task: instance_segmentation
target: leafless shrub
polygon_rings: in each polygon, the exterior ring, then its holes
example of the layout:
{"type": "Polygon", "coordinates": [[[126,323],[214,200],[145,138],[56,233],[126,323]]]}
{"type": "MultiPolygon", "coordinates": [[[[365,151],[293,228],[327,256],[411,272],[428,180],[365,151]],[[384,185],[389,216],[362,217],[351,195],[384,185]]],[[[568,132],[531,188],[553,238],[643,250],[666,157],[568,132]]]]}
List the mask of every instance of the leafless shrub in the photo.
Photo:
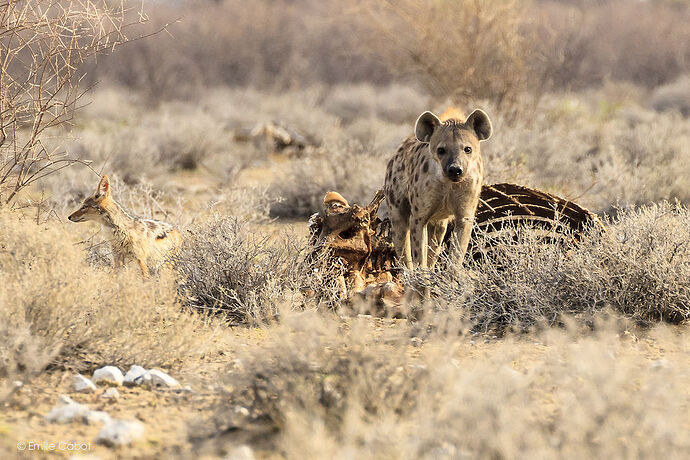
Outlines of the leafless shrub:
{"type": "Polygon", "coordinates": [[[82,92],[79,87],[80,65],[92,56],[110,50],[126,41],[125,30],[134,23],[140,23],[146,19],[142,12],[132,23],[125,19],[126,7],[123,3],[113,5],[101,0],[22,0],[0,2],[0,53],[2,60],[0,67],[0,173],[0,202],[9,203],[20,190],[41,178],[78,161],[61,150],[49,149],[43,141],[46,131],[70,120],[82,92]]]}
{"type": "Polygon", "coordinates": [[[373,118],[395,123],[409,122],[416,119],[423,111],[428,110],[429,98],[427,94],[409,87],[396,84],[380,87],[369,84],[359,84],[357,85],[341,85],[333,87],[327,94],[321,104],[324,110],[337,116],[344,122],[349,124],[359,120],[369,120],[373,118]]]}
{"type": "Polygon", "coordinates": [[[690,9],[679,2],[675,5],[663,1],[629,2],[622,0],[609,0],[601,2],[579,1],[570,3],[549,1],[539,2],[539,7],[534,13],[537,19],[533,23],[536,35],[533,45],[546,67],[550,85],[556,88],[572,87],[579,88],[598,85],[607,80],[631,81],[637,84],[652,87],[669,82],[688,71],[690,52],[690,29],[687,24],[690,19],[690,9]]]}
{"type": "Polygon", "coordinates": [[[248,225],[244,225],[235,218],[214,216],[199,226],[191,229],[180,255],[176,261],[176,267],[180,275],[180,290],[185,301],[190,306],[206,313],[220,313],[231,322],[241,324],[275,320],[278,314],[278,305],[285,302],[292,305],[299,296],[300,278],[304,272],[299,263],[299,246],[291,245],[288,240],[273,243],[268,236],[253,233],[248,225]]]}
{"type": "Polygon", "coordinates": [[[341,14],[335,20],[334,11],[349,7],[339,2],[326,2],[318,0],[301,0],[294,2],[255,1],[248,4],[239,0],[230,0],[222,2],[194,1],[171,5],[158,5],[153,22],[161,25],[176,22],[169,27],[170,35],[158,35],[152,39],[135,43],[109,59],[100,61],[97,75],[127,86],[141,88],[153,101],[189,97],[199,87],[220,85],[271,88],[303,87],[318,82],[334,83],[366,80],[387,83],[391,76],[383,63],[358,51],[358,33],[363,27],[341,14]],[[234,27],[226,27],[230,19],[234,27]]]}
{"type": "Polygon", "coordinates": [[[465,316],[466,320],[483,330],[507,326],[528,327],[541,322],[554,325],[569,315],[581,315],[585,320],[606,309],[610,309],[643,324],[665,321],[677,323],[690,319],[690,283],[685,282],[689,274],[687,264],[678,262],[690,257],[690,244],[684,230],[690,219],[690,214],[685,207],[665,203],[623,212],[601,236],[598,231],[585,234],[577,245],[556,245],[543,243],[540,236],[525,230],[518,231],[517,242],[511,236],[502,244],[489,248],[491,257],[471,265],[471,274],[454,262],[444,269],[432,275],[431,286],[437,297],[439,309],[454,309],[465,316]]]}
{"type": "Polygon", "coordinates": [[[521,3],[509,0],[441,2],[397,0],[389,2],[374,3],[369,10],[372,29],[377,36],[384,38],[371,41],[381,48],[376,50],[402,74],[413,74],[417,80],[436,96],[453,98],[464,102],[475,99],[491,99],[499,105],[512,104],[523,91],[540,91],[542,83],[538,68],[528,65],[529,47],[519,28],[524,19],[519,7],[521,3]]]}
{"type": "Polygon", "coordinates": [[[271,215],[282,217],[308,216],[322,208],[324,193],[335,189],[353,203],[368,203],[383,182],[383,174],[385,170],[385,158],[375,152],[368,151],[366,147],[354,140],[339,146],[329,147],[318,155],[292,162],[286,174],[282,175],[279,181],[275,182],[270,190],[279,200],[271,208],[271,215]]]}

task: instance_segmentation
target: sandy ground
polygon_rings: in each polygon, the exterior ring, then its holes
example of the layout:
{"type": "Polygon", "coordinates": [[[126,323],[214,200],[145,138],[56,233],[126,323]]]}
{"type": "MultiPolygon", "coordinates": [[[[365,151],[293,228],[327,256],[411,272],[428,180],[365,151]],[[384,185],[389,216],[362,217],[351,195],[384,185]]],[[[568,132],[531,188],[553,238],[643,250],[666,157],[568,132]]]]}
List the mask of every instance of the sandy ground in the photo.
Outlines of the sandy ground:
{"type": "MultiPolygon", "coordinates": [[[[192,392],[154,389],[119,387],[120,398],[114,402],[101,398],[105,386],[92,394],[73,393],[71,383],[73,372],[63,370],[46,373],[20,388],[0,412],[0,458],[67,458],[76,455],[88,458],[220,458],[237,442],[239,438],[229,435],[209,436],[206,430],[196,431],[194,427],[209,425],[222,397],[215,377],[226,362],[213,362],[203,367],[196,376],[178,376],[183,386],[190,384],[192,392]],[[94,440],[102,425],[85,425],[81,421],[63,425],[44,422],[44,416],[52,409],[61,394],[69,395],[76,401],[87,405],[92,409],[106,411],[114,418],[142,421],[146,428],[144,438],[129,446],[113,448],[97,445],[94,440]],[[61,442],[71,441],[84,446],[84,450],[70,451],[59,447],[61,442]],[[43,445],[43,450],[27,450],[30,442],[43,445]],[[49,452],[45,446],[52,442],[56,449],[49,452]],[[18,446],[25,446],[25,450],[18,450],[18,446]]],[[[619,337],[623,347],[645,366],[650,366],[662,359],[687,366],[690,362],[686,353],[652,337],[639,338],[631,334],[623,334],[619,337]]],[[[527,336],[511,341],[510,346],[514,357],[510,365],[515,371],[525,373],[534,368],[547,365],[549,345],[527,336]]],[[[456,350],[453,357],[468,366],[493,358],[506,351],[504,340],[480,336],[456,350]]],[[[533,411],[547,417],[558,409],[550,398],[550,389],[548,385],[530,390],[540,393],[534,395],[539,404],[533,411]]],[[[245,337],[248,345],[256,344],[271,332],[270,328],[260,331],[242,328],[227,331],[239,337],[245,337]]],[[[388,329],[396,329],[397,321],[372,319],[372,338],[379,337],[388,329]]],[[[408,348],[409,356],[422,360],[426,345],[417,348],[411,344],[408,348]]],[[[277,458],[275,452],[263,451],[259,448],[256,453],[259,458],[277,458]]],[[[229,364],[235,357],[230,354],[226,357],[229,364]]],[[[344,318],[345,331],[348,320],[344,318]]]]}

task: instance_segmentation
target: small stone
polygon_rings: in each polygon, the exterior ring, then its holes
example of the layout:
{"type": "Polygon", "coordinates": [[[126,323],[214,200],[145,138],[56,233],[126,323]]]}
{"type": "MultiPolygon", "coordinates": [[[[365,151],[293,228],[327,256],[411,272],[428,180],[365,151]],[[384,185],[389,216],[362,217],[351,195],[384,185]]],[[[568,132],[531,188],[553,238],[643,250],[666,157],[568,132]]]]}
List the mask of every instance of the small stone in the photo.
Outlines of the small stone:
{"type": "Polygon", "coordinates": [[[76,403],[73,399],[68,396],[63,394],[64,395],[60,395],[59,400],[59,404],[63,405],[70,404],[76,404],[76,403]]]}
{"type": "Polygon", "coordinates": [[[18,389],[24,386],[24,383],[22,381],[18,380],[17,380],[13,382],[13,387],[18,389]]]}
{"type": "Polygon", "coordinates": [[[113,385],[122,385],[124,378],[123,374],[117,367],[113,366],[106,366],[96,370],[93,375],[92,379],[94,383],[103,382],[113,385]]]}
{"type": "Polygon", "coordinates": [[[90,393],[95,392],[97,388],[95,384],[89,379],[80,374],[78,374],[73,376],[72,384],[75,391],[81,393],[90,393]]]}
{"type": "Polygon", "coordinates": [[[92,410],[84,417],[84,421],[89,425],[92,425],[98,423],[106,424],[112,421],[110,415],[103,411],[98,411],[92,410]]]}
{"type": "Polygon", "coordinates": [[[119,391],[115,388],[111,387],[111,388],[106,389],[102,395],[101,394],[101,398],[106,399],[110,399],[114,400],[119,399],[120,395],[119,391]]]}
{"type": "Polygon", "coordinates": [[[146,371],[145,373],[137,377],[134,381],[134,385],[150,385],[152,380],[152,379],[151,375],[149,371],[146,371]]]}
{"type": "Polygon", "coordinates": [[[132,365],[125,375],[124,378],[124,384],[128,386],[132,386],[143,383],[145,379],[140,382],[141,383],[136,383],[137,379],[145,376],[149,373],[146,369],[141,366],[136,365],[132,365]]]}
{"type": "Polygon", "coordinates": [[[83,420],[91,410],[86,405],[80,404],[75,402],[66,396],[62,395],[58,404],[45,416],[45,421],[53,423],[69,423],[75,420],[83,420]]]}
{"type": "Polygon", "coordinates": [[[100,431],[95,439],[96,443],[111,447],[113,446],[126,445],[130,444],[143,436],[145,429],[142,423],[134,420],[130,421],[126,420],[110,420],[100,431]]]}
{"type": "Polygon", "coordinates": [[[422,339],[418,337],[413,337],[411,340],[411,345],[414,347],[418,348],[422,346],[423,344],[423,339],[422,339]]]}
{"type": "Polygon", "coordinates": [[[652,361],[650,367],[653,369],[669,369],[671,366],[668,360],[667,360],[663,358],[652,361]]]}
{"type": "Polygon", "coordinates": [[[255,456],[253,450],[250,446],[246,445],[241,445],[231,449],[224,458],[224,460],[255,460],[255,456]]]}
{"type": "Polygon", "coordinates": [[[179,386],[179,382],[164,372],[156,369],[151,369],[149,373],[151,377],[151,382],[153,386],[170,387],[175,387],[179,386]]]}
{"type": "Polygon", "coordinates": [[[248,417],[250,414],[249,410],[245,407],[241,406],[235,406],[233,411],[235,412],[233,413],[240,415],[244,417],[248,417]]]}

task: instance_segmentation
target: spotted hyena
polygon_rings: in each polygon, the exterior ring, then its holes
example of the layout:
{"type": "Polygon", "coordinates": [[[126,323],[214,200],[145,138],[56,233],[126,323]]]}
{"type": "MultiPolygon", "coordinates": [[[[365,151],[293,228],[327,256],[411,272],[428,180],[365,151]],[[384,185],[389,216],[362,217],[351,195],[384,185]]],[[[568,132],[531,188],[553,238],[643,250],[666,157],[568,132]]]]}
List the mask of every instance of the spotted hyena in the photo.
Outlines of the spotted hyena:
{"type": "Polygon", "coordinates": [[[396,250],[404,263],[409,267],[432,268],[437,260],[448,224],[454,220],[459,258],[464,257],[470,238],[473,221],[481,190],[484,172],[479,144],[491,136],[492,126],[488,116],[482,110],[476,109],[465,119],[458,111],[450,110],[440,118],[428,111],[420,115],[415,125],[415,134],[404,141],[388,164],[384,188],[387,203],[390,209],[393,240],[396,250]]]}

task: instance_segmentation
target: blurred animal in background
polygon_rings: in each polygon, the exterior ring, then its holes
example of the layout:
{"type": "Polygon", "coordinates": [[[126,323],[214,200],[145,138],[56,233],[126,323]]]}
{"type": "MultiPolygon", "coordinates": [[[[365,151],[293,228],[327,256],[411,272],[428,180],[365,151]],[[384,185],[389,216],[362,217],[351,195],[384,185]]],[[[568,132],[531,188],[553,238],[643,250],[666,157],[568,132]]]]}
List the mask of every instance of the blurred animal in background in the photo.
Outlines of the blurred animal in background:
{"type": "Polygon", "coordinates": [[[81,207],[71,214],[68,219],[73,222],[80,222],[93,221],[99,223],[109,237],[108,241],[112,250],[115,268],[119,268],[132,259],[137,262],[145,279],[149,274],[149,267],[158,268],[170,258],[182,242],[182,238],[178,230],[171,225],[160,221],[133,216],[113,199],[110,183],[108,176],[104,175],[100,180],[95,193],[85,199],[81,207]]]}
{"type": "Polygon", "coordinates": [[[456,109],[450,108],[440,118],[428,111],[420,115],[415,125],[415,134],[404,141],[388,164],[384,187],[384,191],[390,214],[393,242],[400,259],[409,269],[417,266],[425,269],[435,266],[449,225],[453,221],[457,240],[458,258],[463,258],[468,246],[484,177],[484,170],[479,143],[491,138],[492,126],[487,114],[478,108],[466,118],[456,109]]]}
{"type": "Polygon", "coordinates": [[[309,135],[299,133],[294,129],[279,122],[271,122],[259,123],[250,129],[242,129],[236,130],[233,137],[236,142],[253,142],[257,148],[265,149],[273,153],[280,153],[289,156],[301,157],[306,152],[319,147],[319,143],[309,135]]]}

